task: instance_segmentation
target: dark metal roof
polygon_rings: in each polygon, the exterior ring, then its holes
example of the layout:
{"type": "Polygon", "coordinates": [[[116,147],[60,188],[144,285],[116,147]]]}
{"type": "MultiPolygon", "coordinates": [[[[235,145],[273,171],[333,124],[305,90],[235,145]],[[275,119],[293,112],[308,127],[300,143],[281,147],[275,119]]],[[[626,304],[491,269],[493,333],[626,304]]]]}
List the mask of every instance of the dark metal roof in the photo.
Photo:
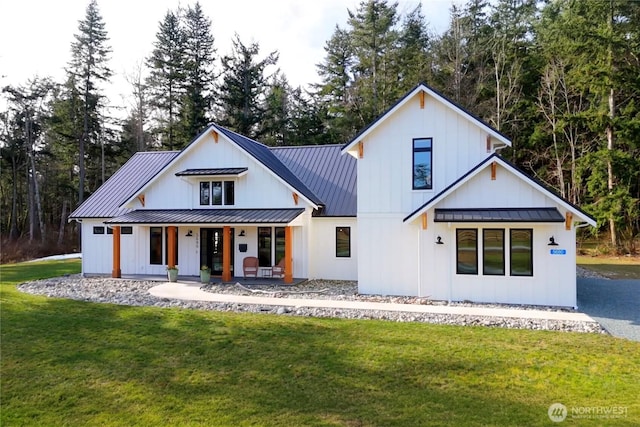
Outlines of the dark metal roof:
{"type": "Polygon", "coordinates": [[[226,176],[235,175],[239,175],[247,171],[249,169],[246,167],[241,167],[237,168],[219,168],[197,169],[188,169],[176,173],[175,176],[209,176],[228,175],[226,176]]]}
{"type": "Polygon", "coordinates": [[[356,195],[357,181],[357,160],[351,156],[342,156],[340,145],[317,145],[315,146],[280,147],[270,149],[282,162],[292,172],[325,203],[325,207],[321,216],[357,216],[357,199],[356,195]]]}
{"type": "Polygon", "coordinates": [[[212,125],[213,128],[222,133],[274,173],[290,185],[306,198],[316,205],[321,206],[325,205],[324,201],[312,191],[290,170],[275,156],[267,146],[218,125],[212,125]]]}
{"type": "Polygon", "coordinates": [[[288,224],[305,211],[302,207],[294,209],[192,209],[147,210],[143,209],[131,211],[115,218],[105,221],[106,224],[258,224],[262,223],[277,224],[288,224]]]}
{"type": "Polygon", "coordinates": [[[486,209],[435,209],[435,215],[434,222],[564,222],[566,218],[555,208],[488,208],[486,209]]]}
{"type": "Polygon", "coordinates": [[[71,214],[69,218],[107,218],[117,216],[130,210],[118,207],[131,197],[163,168],[180,153],[175,151],[165,152],[157,152],[140,152],[135,154],[102,185],[71,214]]]}

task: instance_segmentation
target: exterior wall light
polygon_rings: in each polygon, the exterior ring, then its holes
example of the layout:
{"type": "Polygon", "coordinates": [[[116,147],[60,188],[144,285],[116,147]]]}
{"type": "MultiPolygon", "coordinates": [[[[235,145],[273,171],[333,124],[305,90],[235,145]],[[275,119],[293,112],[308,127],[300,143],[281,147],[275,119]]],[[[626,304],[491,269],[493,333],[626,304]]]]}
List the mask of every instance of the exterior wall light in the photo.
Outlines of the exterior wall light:
{"type": "Polygon", "coordinates": [[[185,236],[186,237],[192,237],[193,235],[192,230],[188,230],[188,231],[185,236]]]}
{"type": "Polygon", "coordinates": [[[437,238],[435,244],[441,245],[445,243],[442,240],[441,236],[437,236],[437,238]]]}
{"type": "Polygon", "coordinates": [[[554,236],[551,236],[549,239],[548,247],[549,246],[558,246],[558,243],[556,243],[554,236]]]}

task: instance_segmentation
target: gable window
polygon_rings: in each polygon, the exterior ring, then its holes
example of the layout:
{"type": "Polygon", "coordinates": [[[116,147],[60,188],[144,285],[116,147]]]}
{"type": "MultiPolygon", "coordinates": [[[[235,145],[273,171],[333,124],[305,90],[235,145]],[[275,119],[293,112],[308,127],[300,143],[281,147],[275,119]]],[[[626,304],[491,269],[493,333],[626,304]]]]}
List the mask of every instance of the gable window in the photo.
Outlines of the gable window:
{"type": "Polygon", "coordinates": [[[533,229],[510,229],[510,274],[513,276],[533,276],[533,260],[532,251],[533,229]]]}
{"type": "Polygon", "coordinates": [[[235,205],[234,181],[204,181],[200,183],[200,205],[204,206],[211,205],[235,205]]]}
{"type": "Polygon", "coordinates": [[[504,240],[504,229],[483,229],[483,275],[505,275],[504,240]]]}
{"type": "Polygon", "coordinates": [[[350,227],[336,227],[336,257],[350,257],[350,227]]]}
{"type": "Polygon", "coordinates": [[[478,274],[478,254],[477,229],[456,229],[456,270],[457,274],[478,274]]]}
{"type": "Polygon", "coordinates": [[[432,189],[432,138],[413,139],[413,190],[419,190],[432,189]]]}

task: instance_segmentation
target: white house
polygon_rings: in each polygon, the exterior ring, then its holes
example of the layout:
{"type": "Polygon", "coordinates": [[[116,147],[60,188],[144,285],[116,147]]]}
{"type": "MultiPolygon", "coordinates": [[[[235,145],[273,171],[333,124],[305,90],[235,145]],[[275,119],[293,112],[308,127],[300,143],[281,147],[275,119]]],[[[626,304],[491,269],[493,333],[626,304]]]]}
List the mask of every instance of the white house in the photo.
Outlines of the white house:
{"type": "Polygon", "coordinates": [[[284,282],[292,282],[294,277],[357,280],[360,293],[422,296],[443,300],[576,306],[575,228],[596,223],[590,216],[538,183],[495,153],[511,143],[509,139],[427,86],[421,83],[345,146],[269,147],[213,123],[182,151],[137,153],[70,216],[82,224],[84,274],[163,274],[168,265],[178,265],[181,275],[197,275],[201,265],[209,265],[224,282],[242,274],[242,260],[248,256],[257,256],[264,271],[284,258],[284,282]]]}

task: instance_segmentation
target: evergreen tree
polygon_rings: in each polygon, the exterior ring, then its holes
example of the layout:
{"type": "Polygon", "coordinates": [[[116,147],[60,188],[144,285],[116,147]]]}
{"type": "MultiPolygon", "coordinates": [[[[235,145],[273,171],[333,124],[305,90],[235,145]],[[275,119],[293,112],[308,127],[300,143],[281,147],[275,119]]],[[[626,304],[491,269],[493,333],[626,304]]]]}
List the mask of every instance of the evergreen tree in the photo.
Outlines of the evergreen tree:
{"type": "Polygon", "coordinates": [[[432,82],[432,67],[431,42],[425,18],[422,12],[422,5],[418,4],[404,19],[399,35],[397,51],[398,71],[398,80],[401,85],[401,90],[406,91],[420,82],[432,82]]]}
{"type": "Polygon", "coordinates": [[[187,143],[208,125],[207,114],[210,108],[212,85],[214,80],[213,71],[214,56],[215,52],[214,45],[214,38],[211,32],[211,21],[204,15],[200,3],[196,2],[193,7],[189,6],[184,17],[185,48],[184,53],[185,80],[184,82],[185,94],[182,101],[180,119],[180,140],[187,143]]]}
{"type": "Polygon", "coordinates": [[[222,82],[218,89],[218,120],[220,124],[251,138],[260,138],[261,130],[258,125],[263,120],[265,112],[264,107],[265,94],[268,88],[268,77],[264,72],[268,66],[277,64],[278,54],[275,50],[261,60],[257,59],[260,49],[258,43],[253,43],[248,46],[243,45],[237,33],[233,42],[233,51],[231,56],[222,57],[222,82]]]}
{"type": "Polygon", "coordinates": [[[77,91],[80,96],[81,108],[82,131],[78,140],[79,153],[78,167],[79,171],[78,200],[79,205],[84,201],[86,172],[85,165],[86,150],[88,145],[96,145],[103,126],[103,119],[101,112],[103,97],[100,84],[108,81],[112,74],[108,64],[110,49],[105,25],[100,14],[96,0],[91,0],[87,8],[84,20],[79,22],[78,32],[71,46],[72,57],[67,69],[68,79],[69,84],[74,84],[77,91]]]}
{"type": "Polygon", "coordinates": [[[354,67],[355,76],[356,94],[354,106],[360,119],[359,127],[363,127],[394,103],[402,93],[397,84],[398,72],[394,51],[398,37],[395,25],[398,19],[397,12],[397,3],[388,4],[386,0],[367,0],[360,3],[358,9],[354,12],[348,11],[351,41],[357,61],[354,67]]]}
{"type": "Polygon", "coordinates": [[[285,75],[278,72],[273,77],[265,95],[264,106],[264,116],[260,123],[261,142],[271,146],[276,146],[291,145],[291,104],[290,97],[291,89],[285,75]]]}
{"type": "Polygon", "coordinates": [[[157,125],[156,132],[160,137],[160,143],[163,148],[173,150],[182,147],[186,141],[179,140],[177,129],[183,98],[185,94],[185,83],[186,39],[178,12],[168,11],[160,23],[152,53],[147,62],[150,72],[147,82],[151,92],[151,105],[156,108],[157,116],[157,125]]]}

